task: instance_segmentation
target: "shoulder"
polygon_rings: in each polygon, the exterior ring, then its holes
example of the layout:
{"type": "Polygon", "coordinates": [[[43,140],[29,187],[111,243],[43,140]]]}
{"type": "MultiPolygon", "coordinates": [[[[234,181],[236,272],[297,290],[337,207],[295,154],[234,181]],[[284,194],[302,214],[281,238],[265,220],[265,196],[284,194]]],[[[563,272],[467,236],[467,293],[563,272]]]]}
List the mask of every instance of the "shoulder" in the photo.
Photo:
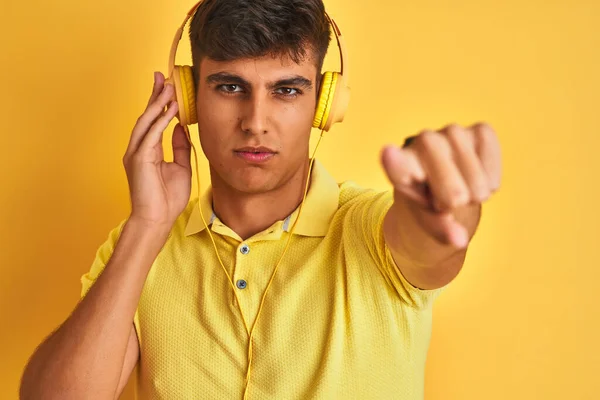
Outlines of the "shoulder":
{"type": "Polygon", "coordinates": [[[363,187],[352,181],[345,181],[339,184],[340,189],[339,204],[338,211],[343,214],[359,209],[363,211],[378,212],[385,211],[393,204],[393,192],[390,190],[385,191],[368,188],[363,187]]]}

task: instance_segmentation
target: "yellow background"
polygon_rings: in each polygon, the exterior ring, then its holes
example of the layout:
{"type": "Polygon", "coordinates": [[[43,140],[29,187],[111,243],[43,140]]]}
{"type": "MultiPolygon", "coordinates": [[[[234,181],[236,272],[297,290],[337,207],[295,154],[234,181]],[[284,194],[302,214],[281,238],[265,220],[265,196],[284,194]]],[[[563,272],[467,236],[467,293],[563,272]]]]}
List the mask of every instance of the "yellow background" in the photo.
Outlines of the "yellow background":
{"type": "MultiPolygon", "coordinates": [[[[380,148],[427,128],[439,128],[450,122],[465,124],[486,120],[497,130],[503,147],[504,177],[502,189],[484,208],[484,217],[461,274],[435,304],[433,335],[426,374],[426,399],[599,399],[600,329],[598,299],[600,230],[598,176],[600,169],[598,120],[600,85],[600,2],[596,1],[368,1],[328,0],[326,4],[345,34],[350,53],[352,101],[345,123],[335,127],[320,148],[320,159],[338,180],[352,179],[377,189],[388,187],[378,161],[380,148]]],[[[131,130],[151,91],[153,70],[165,71],[173,33],[192,3],[186,0],[78,1],[36,1],[4,2],[0,14],[2,143],[0,205],[1,230],[0,281],[0,399],[15,399],[22,369],[37,344],[69,314],[79,298],[80,276],[90,267],[95,251],[107,234],[129,211],[128,187],[121,161],[131,130]]],[[[189,61],[188,41],[184,42],[178,61],[189,61]]],[[[335,69],[338,56],[333,52],[326,65],[335,69]]],[[[202,178],[207,182],[206,163],[201,162],[202,178]]],[[[171,126],[164,137],[170,143],[171,126]]]]}

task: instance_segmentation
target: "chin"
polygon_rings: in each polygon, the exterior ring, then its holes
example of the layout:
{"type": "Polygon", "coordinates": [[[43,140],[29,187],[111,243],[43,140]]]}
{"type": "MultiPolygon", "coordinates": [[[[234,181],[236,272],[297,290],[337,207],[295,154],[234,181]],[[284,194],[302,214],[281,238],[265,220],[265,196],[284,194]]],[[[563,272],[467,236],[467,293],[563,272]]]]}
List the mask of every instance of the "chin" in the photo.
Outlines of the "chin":
{"type": "Polygon", "coordinates": [[[227,174],[225,181],[228,186],[232,187],[236,191],[248,194],[256,194],[265,193],[274,190],[279,186],[282,179],[277,173],[269,168],[264,168],[253,166],[246,166],[246,167],[234,170],[227,174]]]}

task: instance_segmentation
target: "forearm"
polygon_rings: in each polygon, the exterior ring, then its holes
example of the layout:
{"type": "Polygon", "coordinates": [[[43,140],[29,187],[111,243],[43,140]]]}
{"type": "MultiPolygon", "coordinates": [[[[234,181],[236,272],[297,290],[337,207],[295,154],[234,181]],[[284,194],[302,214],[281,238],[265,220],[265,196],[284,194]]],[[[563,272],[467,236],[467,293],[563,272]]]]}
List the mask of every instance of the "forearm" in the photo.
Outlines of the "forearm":
{"type": "MultiPolygon", "coordinates": [[[[385,225],[385,234],[388,245],[392,248],[395,255],[414,266],[430,268],[440,265],[445,261],[454,257],[459,253],[465,252],[465,249],[459,249],[448,243],[444,236],[443,232],[437,232],[432,228],[431,219],[433,212],[424,208],[402,196],[397,194],[393,205],[386,216],[385,225]]],[[[481,204],[459,207],[453,213],[453,217],[458,223],[466,228],[470,240],[476,231],[481,215],[481,204]]]]}
{"type": "Polygon", "coordinates": [[[90,398],[101,399],[113,399],[118,385],[134,316],[147,275],[153,262],[167,239],[169,229],[147,226],[136,221],[129,220],[124,226],[111,258],[104,270],[88,293],[61,327],[40,346],[31,359],[23,376],[21,391],[21,399],[53,398],[70,399],[90,398]]]}

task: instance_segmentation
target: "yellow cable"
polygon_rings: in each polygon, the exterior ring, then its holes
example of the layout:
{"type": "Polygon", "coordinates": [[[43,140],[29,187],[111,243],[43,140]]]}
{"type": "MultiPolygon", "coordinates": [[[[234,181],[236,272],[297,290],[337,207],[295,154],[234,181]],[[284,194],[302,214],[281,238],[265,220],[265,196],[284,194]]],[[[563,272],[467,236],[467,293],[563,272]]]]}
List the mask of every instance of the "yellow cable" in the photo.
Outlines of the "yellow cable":
{"type": "Polygon", "coordinates": [[[249,382],[253,357],[253,345],[252,343],[254,330],[261,314],[267,293],[272,283],[283,258],[287,251],[291,242],[295,228],[300,218],[309,187],[311,174],[317,151],[323,137],[324,130],[322,130],[319,139],[311,157],[302,201],[299,208],[298,215],[291,228],[286,245],[283,252],[278,261],[266,288],[263,294],[257,315],[251,329],[248,329],[248,325],[241,306],[233,281],[219,255],[216,243],[203,215],[200,199],[200,184],[198,158],[195,146],[192,141],[190,136],[188,126],[183,126],[189,142],[192,146],[194,154],[196,167],[198,201],[198,205],[203,223],[210,236],[217,258],[227,277],[236,299],[238,307],[242,317],[244,325],[249,336],[248,347],[248,363],[243,400],[246,400],[249,386],[249,382]]]}
{"type": "Polygon", "coordinates": [[[311,173],[317,151],[323,137],[323,129],[318,141],[310,161],[309,169],[302,202],[301,202],[297,217],[293,224],[289,234],[287,244],[277,264],[263,295],[257,316],[251,330],[249,339],[248,364],[243,400],[247,400],[247,394],[249,386],[249,380],[251,372],[252,360],[252,344],[253,334],[262,310],[266,297],[266,295],[273,281],[280,264],[289,247],[296,225],[300,218],[310,181],[311,173]]]}

